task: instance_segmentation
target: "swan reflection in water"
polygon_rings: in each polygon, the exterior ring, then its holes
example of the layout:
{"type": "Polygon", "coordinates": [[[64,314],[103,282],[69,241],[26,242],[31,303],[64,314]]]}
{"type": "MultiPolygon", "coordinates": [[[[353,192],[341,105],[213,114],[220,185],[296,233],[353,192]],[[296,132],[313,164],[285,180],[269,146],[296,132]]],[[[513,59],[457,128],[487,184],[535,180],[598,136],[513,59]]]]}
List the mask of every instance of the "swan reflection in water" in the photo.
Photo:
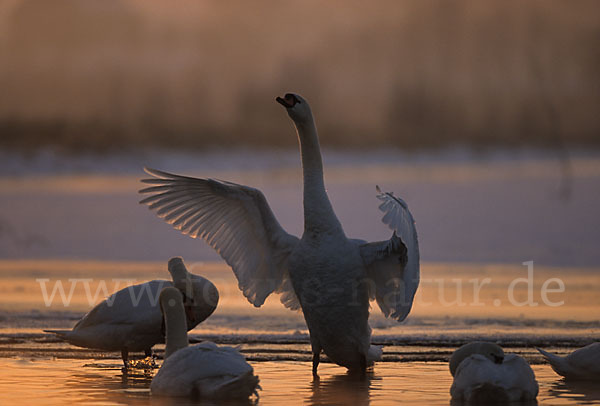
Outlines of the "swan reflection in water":
{"type": "Polygon", "coordinates": [[[580,404],[596,402],[600,401],[600,387],[597,382],[589,381],[571,381],[563,379],[560,379],[552,384],[548,392],[551,396],[556,398],[573,400],[580,404]]]}
{"type": "Polygon", "coordinates": [[[79,371],[73,373],[65,382],[69,392],[78,393],[78,402],[92,402],[124,404],[139,404],[147,405],[150,400],[153,406],[193,406],[219,406],[224,404],[229,406],[248,405],[253,405],[252,400],[230,401],[224,403],[216,401],[204,400],[199,401],[191,399],[177,397],[173,398],[166,397],[156,398],[150,397],[150,383],[157,370],[156,368],[133,368],[125,369],[117,364],[90,363],[83,365],[79,371]]]}
{"type": "Polygon", "coordinates": [[[79,370],[74,372],[66,379],[65,386],[70,393],[76,393],[80,394],[80,400],[123,403],[121,402],[134,403],[137,397],[141,402],[149,396],[149,386],[156,371],[153,367],[143,368],[122,368],[120,364],[95,362],[83,365],[79,370]]]}
{"type": "Polygon", "coordinates": [[[370,393],[372,381],[379,380],[371,370],[364,373],[355,373],[348,371],[348,372],[323,379],[316,376],[311,383],[311,389],[312,393],[308,403],[314,405],[335,404],[370,405],[370,393]]]}

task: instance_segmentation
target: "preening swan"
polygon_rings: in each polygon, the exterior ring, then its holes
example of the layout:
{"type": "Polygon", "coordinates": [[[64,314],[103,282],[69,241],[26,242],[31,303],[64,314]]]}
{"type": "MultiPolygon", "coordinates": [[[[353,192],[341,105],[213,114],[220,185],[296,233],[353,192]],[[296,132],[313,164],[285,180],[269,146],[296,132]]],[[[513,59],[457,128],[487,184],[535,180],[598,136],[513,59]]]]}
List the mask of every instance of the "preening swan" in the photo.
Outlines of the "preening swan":
{"type": "Polygon", "coordinates": [[[495,363],[502,363],[505,355],[503,349],[499,346],[491,342],[475,341],[462,346],[453,353],[450,359],[449,364],[450,371],[452,376],[455,376],[456,370],[462,361],[471,355],[476,354],[482,355],[495,363]]]}
{"type": "Polygon", "coordinates": [[[476,404],[503,403],[519,401],[530,401],[536,399],[538,392],[538,385],[531,367],[522,357],[514,354],[505,355],[503,349],[493,343],[475,342],[467,344],[455,351],[450,360],[450,369],[454,379],[450,392],[453,400],[460,400],[476,404]]]}
{"type": "Polygon", "coordinates": [[[538,348],[538,350],[550,364],[553,370],[558,374],[570,380],[595,380],[600,381],[600,342],[596,342],[575,351],[565,357],[558,356],[538,348]]]}
{"type": "Polygon", "coordinates": [[[335,363],[351,369],[363,370],[381,356],[381,349],[370,346],[369,299],[375,299],[385,315],[401,321],[409,314],[419,281],[419,251],[414,221],[405,203],[391,194],[379,191],[377,196],[382,202],[379,207],[385,214],[382,221],[394,231],[389,240],[370,243],[347,238],[334,212],[325,189],[321,155],[315,122],[308,102],[298,95],[289,93],[276,101],[285,107],[296,128],[300,146],[304,184],[304,233],[300,239],[285,232],[274,216],[264,196],[259,190],[225,181],[187,177],[151,169],[145,170],[156,178],[141,180],[151,186],[139,191],[150,195],[141,201],[157,212],[160,217],[187,235],[202,238],[215,249],[232,268],[244,296],[258,308],[272,292],[280,293],[282,304],[291,309],[302,309],[309,330],[313,356],[313,373],[317,371],[321,350],[335,363]]]}
{"type": "Polygon", "coordinates": [[[78,322],[72,330],[43,330],[53,333],[73,345],[109,351],[121,351],[123,361],[126,367],[129,352],[144,351],[149,357],[153,345],[163,341],[162,316],[158,302],[159,294],[164,287],[175,286],[185,295],[186,303],[187,328],[190,330],[211,315],[217,306],[218,292],[215,286],[205,278],[188,272],[181,258],[176,257],[169,261],[168,266],[173,282],[165,280],[155,280],[121,289],[97,305],[78,322]]]}
{"type": "Polygon", "coordinates": [[[246,398],[257,393],[259,379],[253,374],[253,369],[236,349],[229,347],[219,347],[211,342],[205,342],[189,347],[188,342],[182,295],[179,290],[171,287],[163,289],[160,295],[160,305],[164,316],[166,329],[166,338],[165,361],[151,383],[151,395],[180,396],[203,398],[246,398]]]}

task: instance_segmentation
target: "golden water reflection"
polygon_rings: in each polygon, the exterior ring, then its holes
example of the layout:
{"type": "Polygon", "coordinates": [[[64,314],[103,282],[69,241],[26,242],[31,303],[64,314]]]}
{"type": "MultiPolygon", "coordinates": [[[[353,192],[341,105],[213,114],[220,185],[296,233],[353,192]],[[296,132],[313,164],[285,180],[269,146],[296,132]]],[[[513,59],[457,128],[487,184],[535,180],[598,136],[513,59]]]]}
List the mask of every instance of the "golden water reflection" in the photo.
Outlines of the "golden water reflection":
{"type": "MultiPolygon", "coordinates": [[[[393,403],[446,405],[450,404],[449,389],[452,381],[446,362],[392,362],[378,363],[372,372],[363,377],[348,374],[345,369],[331,364],[321,364],[320,369],[320,379],[316,380],[312,377],[310,362],[252,362],[261,382],[259,405],[290,404],[332,404],[383,405],[393,403]]],[[[140,370],[123,371],[118,360],[95,360],[40,358],[0,358],[0,399],[3,404],[23,405],[27,404],[46,405],[60,405],[68,403],[96,405],[212,405],[212,402],[177,399],[154,398],[150,395],[149,388],[152,377],[157,370],[140,370]]],[[[600,404],[600,392],[593,384],[565,382],[546,365],[534,365],[533,369],[540,385],[538,404],[559,404],[564,405],[587,404],[600,404]]]]}

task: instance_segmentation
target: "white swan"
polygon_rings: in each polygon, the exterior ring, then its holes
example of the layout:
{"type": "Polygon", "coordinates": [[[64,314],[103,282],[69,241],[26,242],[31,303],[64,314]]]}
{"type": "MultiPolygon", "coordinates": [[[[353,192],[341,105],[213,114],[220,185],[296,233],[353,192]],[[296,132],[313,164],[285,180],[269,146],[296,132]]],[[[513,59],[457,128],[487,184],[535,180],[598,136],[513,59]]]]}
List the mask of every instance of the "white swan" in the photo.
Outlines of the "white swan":
{"type": "Polygon", "coordinates": [[[467,344],[455,351],[450,360],[450,370],[454,377],[450,392],[453,399],[479,404],[515,402],[520,401],[531,401],[536,398],[539,390],[533,371],[525,359],[515,354],[504,355],[503,349],[492,343],[476,342],[467,344]]]}
{"type": "Polygon", "coordinates": [[[553,370],[558,374],[570,380],[596,380],[600,381],[600,342],[596,342],[575,351],[565,357],[558,356],[538,348],[537,349],[550,364],[553,370]]]}
{"type": "Polygon", "coordinates": [[[385,214],[382,221],[395,231],[390,240],[371,243],[347,238],[332,208],[324,186],[323,169],[317,133],[311,110],[306,100],[294,93],[275,99],[285,107],[296,127],[300,145],[304,183],[304,232],[301,239],[286,233],[276,220],[262,193],[258,190],[229,182],[181,176],[146,168],[147,172],[157,178],[141,180],[151,186],[139,191],[151,195],[140,201],[156,211],[159,216],[187,235],[202,238],[212,246],[233,269],[243,293],[250,303],[259,307],[272,292],[281,293],[281,302],[290,309],[302,309],[309,329],[313,355],[313,370],[316,374],[321,350],[335,363],[351,369],[363,370],[381,355],[381,350],[370,346],[369,299],[375,299],[384,314],[400,321],[410,312],[419,281],[419,251],[414,221],[405,203],[391,194],[378,192],[378,198],[383,202],[379,207],[385,214]]]}
{"type": "Polygon", "coordinates": [[[166,339],[165,360],[162,366],[152,381],[150,387],[152,395],[173,396],[181,396],[201,398],[246,398],[257,393],[259,379],[253,374],[253,369],[236,349],[229,347],[219,347],[211,342],[205,342],[189,347],[188,342],[182,296],[179,290],[172,288],[163,288],[160,294],[160,304],[164,316],[166,329],[166,339]]]}
{"type": "Polygon", "coordinates": [[[188,330],[193,328],[212,314],[218,302],[218,292],[215,286],[206,279],[188,272],[181,258],[176,257],[169,260],[168,269],[174,281],[155,280],[121,289],[97,305],[78,322],[72,330],[43,330],[57,335],[72,345],[109,351],[121,351],[123,362],[127,366],[129,352],[144,351],[147,356],[151,356],[151,346],[163,341],[162,316],[158,303],[158,298],[162,288],[175,285],[186,296],[186,311],[188,330]]]}
{"type": "Polygon", "coordinates": [[[455,376],[456,371],[461,362],[473,354],[479,354],[484,356],[494,363],[502,363],[505,355],[503,349],[494,343],[481,341],[475,341],[462,346],[453,353],[450,359],[449,364],[450,371],[452,376],[455,376]]]}

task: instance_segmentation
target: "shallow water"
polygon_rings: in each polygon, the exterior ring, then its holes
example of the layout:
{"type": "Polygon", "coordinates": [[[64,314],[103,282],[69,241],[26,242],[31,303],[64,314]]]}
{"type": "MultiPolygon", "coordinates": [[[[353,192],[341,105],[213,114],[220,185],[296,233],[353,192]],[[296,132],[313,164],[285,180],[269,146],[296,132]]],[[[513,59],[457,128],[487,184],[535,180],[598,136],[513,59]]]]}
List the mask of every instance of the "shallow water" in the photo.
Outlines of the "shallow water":
{"type": "MultiPolygon", "coordinates": [[[[365,379],[349,375],[341,368],[327,363],[320,366],[320,381],[313,380],[310,362],[286,361],[272,361],[260,362],[250,361],[261,381],[260,405],[293,404],[323,405],[328,404],[379,405],[398,403],[446,405],[450,403],[449,389],[452,381],[445,362],[379,363],[365,379]]],[[[16,357],[12,358],[0,358],[0,396],[4,404],[23,404],[56,405],[70,403],[96,405],[132,404],[139,405],[181,405],[192,404],[211,405],[211,402],[192,402],[185,399],[162,399],[149,396],[149,387],[154,370],[132,370],[128,373],[124,372],[118,360],[72,359],[16,357]]],[[[546,365],[532,365],[541,389],[537,404],[553,404],[568,405],[600,403],[600,389],[591,384],[570,384],[561,379],[546,365]]]]}

